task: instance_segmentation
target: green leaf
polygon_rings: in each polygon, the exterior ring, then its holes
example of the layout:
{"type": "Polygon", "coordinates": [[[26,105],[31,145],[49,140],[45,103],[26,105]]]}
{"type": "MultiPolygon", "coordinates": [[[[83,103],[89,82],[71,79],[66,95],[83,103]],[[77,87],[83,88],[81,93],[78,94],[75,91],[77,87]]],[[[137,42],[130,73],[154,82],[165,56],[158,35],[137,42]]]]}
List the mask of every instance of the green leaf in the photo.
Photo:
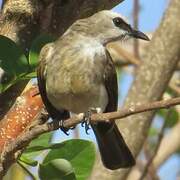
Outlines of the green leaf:
{"type": "Polygon", "coordinates": [[[65,159],[69,161],[72,165],[75,171],[76,177],[79,180],[83,180],[88,178],[92,170],[95,159],[95,155],[96,155],[95,151],[95,147],[93,143],[89,141],[77,139],[73,139],[75,140],[69,140],[58,144],[52,145],[52,149],[47,155],[43,162],[45,164],[55,159],[65,159]]]}
{"type": "Polygon", "coordinates": [[[36,78],[37,77],[37,73],[35,72],[31,72],[27,74],[22,77],[21,79],[29,79],[36,78]]]}
{"type": "MultiPolygon", "coordinates": [[[[169,127],[170,128],[174,126],[179,120],[179,114],[176,110],[175,108],[171,108],[170,111],[170,119],[169,117],[166,121],[166,127],[169,127]]],[[[167,112],[166,114],[167,110],[162,110],[164,109],[160,110],[159,109],[158,113],[161,117],[166,118],[167,112]]]]}
{"type": "Polygon", "coordinates": [[[150,136],[155,136],[159,134],[157,133],[159,133],[157,128],[151,127],[149,130],[149,136],[152,137],[150,136]]]}
{"type": "Polygon", "coordinates": [[[179,121],[179,114],[174,108],[170,110],[171,112],[170,111],[171,115],[170,113],[170,118],[168,118],[166,122],[166,126],[171,128],[172,127],[179,121]]]}
{"type": "Polygon", "coordinates": [[[76,179],[73,168],[70,162],[64,159],[55,159],[45,164],[40,164],[39,169],[39,177],[43,180],[47,180],[51,179],[56,180],[54,179],[61,180],[76,180],[76,179]]]}
{"type": "Polygon", "coordinates": [[[10,87],[16,83],[20,80],[21,80],[24,75],[29,72],[29,66],[28,61],[22,50],[10,39],[4,36],[0,35],[0,67],[4,70],[5,74],[6,72],[4,80],[1,82],[0,87],[0,93],[4,92],[5,91],[10,87]]]}
{"type": "Polygon", "coordinates": [[[51,141],[53,134],[52,132],[48,133],[45,133],[41,135],[37,138],[32,141],[31,142],[24,152],[23,155],[25,157],[29,159],[32,159],[37,156],[41,154],[43,150],[49,149],[49,148],[51,145],[50,141],[51,141]]]}
{"type": "Polygon", "coordinates": [[[34,167],[37,166],[38,162],[35,160],[27,158],[25,155],[21,155],[20,159],[19,157],[19,161],[20,161],[26,164],[34,167]]]}
{"type": "Polygon", "coordinates": [[[21,49],[10,39],[4,36],[0,35],[0,67],[7,73],[13,77],[17,77],[23,74],[28,72],[29,68],[28,62],[26,57],[21,49]]]}
{"type": "Polygon", "coordinates": [[[9,79],[5,82],[0,83],[0,93],[1,93],[5,91],[10,87],[18,81],[16,80],[15,80],[11,79],[13,80],[9,79]]]}
{"type": "Polygon", "coordinates": [[[42,147],[47,146],[49,146],[49,144],[52,138],[53,134],[52,132],[47,132],[49,133],[45,133],[41,135],[32,141],[31,142],[28,147],[27,149],[29,149],[36,146],[44,146],[42,147]]]}
{"type": "Polygon", "coordinates": [[[33,71],[36,67],[37,67],[39,55],[42,48],[45,44],[55,41],[55,38],[51,36],[46,34],[43,34],[41,35],[34,40],[30,49],[29,56],[29,63],[33,71]]]}

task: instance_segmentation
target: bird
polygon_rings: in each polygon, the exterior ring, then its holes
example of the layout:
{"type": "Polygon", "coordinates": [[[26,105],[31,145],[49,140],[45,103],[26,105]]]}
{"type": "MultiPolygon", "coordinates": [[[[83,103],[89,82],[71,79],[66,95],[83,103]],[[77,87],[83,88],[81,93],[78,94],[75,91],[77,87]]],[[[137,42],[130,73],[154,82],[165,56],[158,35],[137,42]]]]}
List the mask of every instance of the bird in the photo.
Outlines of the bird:
{"type": "MultiPolygon", "coordinates": [[[[102,112],[108,112],[117,111],[118,99],[118,87],[116,70],[111,57],[106,48],[106,44],[117,41],[121,42],[125,39],[136,38],[149,41],[149,38],[143,32],[133,29],[120,14],[107,10],[102,10],[87,18],[78,20],[71,25],[62,36],[61,36],[55,41],[44,46],[40,52],[39,63],[37,70],[37,76],[39,89],[42,99],[49,114],[55,120],[60,119],[63,121],[70,117],[70,112],[77,114],[89,112],[93,108],[102,112]]],[[[131,167],[135,164],[135,160],[131,152],[119,130],[115,122],[99,122],[91,125],[95,135],[99,149],[102,161],[105,167],[112,170],[131,167]]]]}

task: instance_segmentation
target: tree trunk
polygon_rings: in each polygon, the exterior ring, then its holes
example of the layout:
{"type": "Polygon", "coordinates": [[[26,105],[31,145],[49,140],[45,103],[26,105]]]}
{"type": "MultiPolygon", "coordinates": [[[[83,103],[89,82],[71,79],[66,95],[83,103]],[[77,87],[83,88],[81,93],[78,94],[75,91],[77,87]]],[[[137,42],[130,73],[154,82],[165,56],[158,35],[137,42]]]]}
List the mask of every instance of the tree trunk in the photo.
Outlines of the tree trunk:
{"type": "MultiPolygon", "coordinates": [[[[175,69],[177,64],[180,57],[180,25],[179,21],[180,17],[180,0],[172,0],[163,18],[159,28],[155,33],[153,37],[145,55],[143,59],[143,64],[138,68],[136,76],[125,103],[125,106],[132,104],[139,104],[157,100],[161,98],[175,69]]],[[[137,156],[140,151],[147,136],[148,130],[154,115],[154,112],[149,112],[145,113],[142,113],[138,115],[135,115],[120,121],[117,121],[118,126],[122,133],[126,141],[134,155],[137,156]]],[[[99,161],[95,166],[95,170],[93,174],[91,179],[116,180],[124,180],[126,177],[130,169],[113,171],[106,170],[99,161]]]]}

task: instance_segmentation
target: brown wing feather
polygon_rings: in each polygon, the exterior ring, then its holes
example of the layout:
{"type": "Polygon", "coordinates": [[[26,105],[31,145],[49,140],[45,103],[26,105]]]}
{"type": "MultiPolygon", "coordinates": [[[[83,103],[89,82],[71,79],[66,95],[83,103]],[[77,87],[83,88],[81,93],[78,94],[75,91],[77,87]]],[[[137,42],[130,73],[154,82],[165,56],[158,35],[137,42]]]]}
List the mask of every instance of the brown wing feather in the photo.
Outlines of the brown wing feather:
{"type": "MultiPolygon", "coordinates": [[[[99,149],[103,163],[106,167],[113,170],[116,169],[121,168],[130,167],[135,164],[135,163],[134,159],[119,130],[116,124],[113,122],[109,123],[104,122],[100,123],[95,124],[97,125],[92,125],[92,127],[96,136],[97,141],[99,148],[99,149]]],[[[108,103],[105,112],[110,112],[115,111],[117,110],[118,98],[118,92],[117,77],[114,65],[113,64],[112,59],[109,53],[106,51],[107,64],[105,70],[104,82],[108,95],[108,103]]]]}
{"type": "Polygon", "coordinates": [[[110,112],[115,111],[117,110],[118,102],[118,89],[117,76],[115,68],[111,57],[108,51],[106,51],[106,56],[108,60],[108,63],[105,70],[105,76],[104,81],[105,85],[108,95],[108,102],[105,112],[110,112]]]}
{"type": "Polygon", "coordinates": [[[50,102],[47,97],[46,88],[46,84],[45,71],[47,55],[49,49],[51,45],[52,44],[47,44],[42,50],[40,54],[40,61],[37,70],[37,75],[38,85],[42,100],[49,114],[53,119],[57,119],[62,120],[60,119],[65,119],[69,118],[69,112],[63,109],[61,110],[57,110],[50,102]]]}

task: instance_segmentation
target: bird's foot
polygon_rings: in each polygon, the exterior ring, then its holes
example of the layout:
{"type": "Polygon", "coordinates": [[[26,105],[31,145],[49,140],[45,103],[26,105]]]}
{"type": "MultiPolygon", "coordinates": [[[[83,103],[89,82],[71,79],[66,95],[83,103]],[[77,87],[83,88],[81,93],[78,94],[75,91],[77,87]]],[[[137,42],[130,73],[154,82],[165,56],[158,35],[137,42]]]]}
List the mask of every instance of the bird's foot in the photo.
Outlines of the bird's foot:
{"type": "Polygon", "coordinates": [[[83,114],[83,122],[81,124],[82,127],[85,127],[85,130],[86,134],[90,134],[88,132],[90,128],[91,115],[97,113],[101,112],[101,109],[99,108],[90,108],[88,111],[83,114]]]}
{"type": "Polygon", "coordinates": [[[59,120],[61,121],[58,121],[60,129],[62,129],[60,130],[64,132],[62,133],[64,133],[68,136],[69,135],[68,130],[71,128],[68,128],[64,127],[64,120],[59,120]]]}
{"type": "Polygon", "coordinates": [[[76,127],[77,126],[73,126],[68,129],[73,130],[76,128],[76,127]]]}
{"type": "Polygon", "coordinates": [[[90,129],[90,125],[91,115],[91,113],[92,115],[91,110],[89,110],[83,114],[83,122],[81,124],[82,127],[85,127],[85,130],[86,134],[89,134],[88,131],[90,129]]]}

